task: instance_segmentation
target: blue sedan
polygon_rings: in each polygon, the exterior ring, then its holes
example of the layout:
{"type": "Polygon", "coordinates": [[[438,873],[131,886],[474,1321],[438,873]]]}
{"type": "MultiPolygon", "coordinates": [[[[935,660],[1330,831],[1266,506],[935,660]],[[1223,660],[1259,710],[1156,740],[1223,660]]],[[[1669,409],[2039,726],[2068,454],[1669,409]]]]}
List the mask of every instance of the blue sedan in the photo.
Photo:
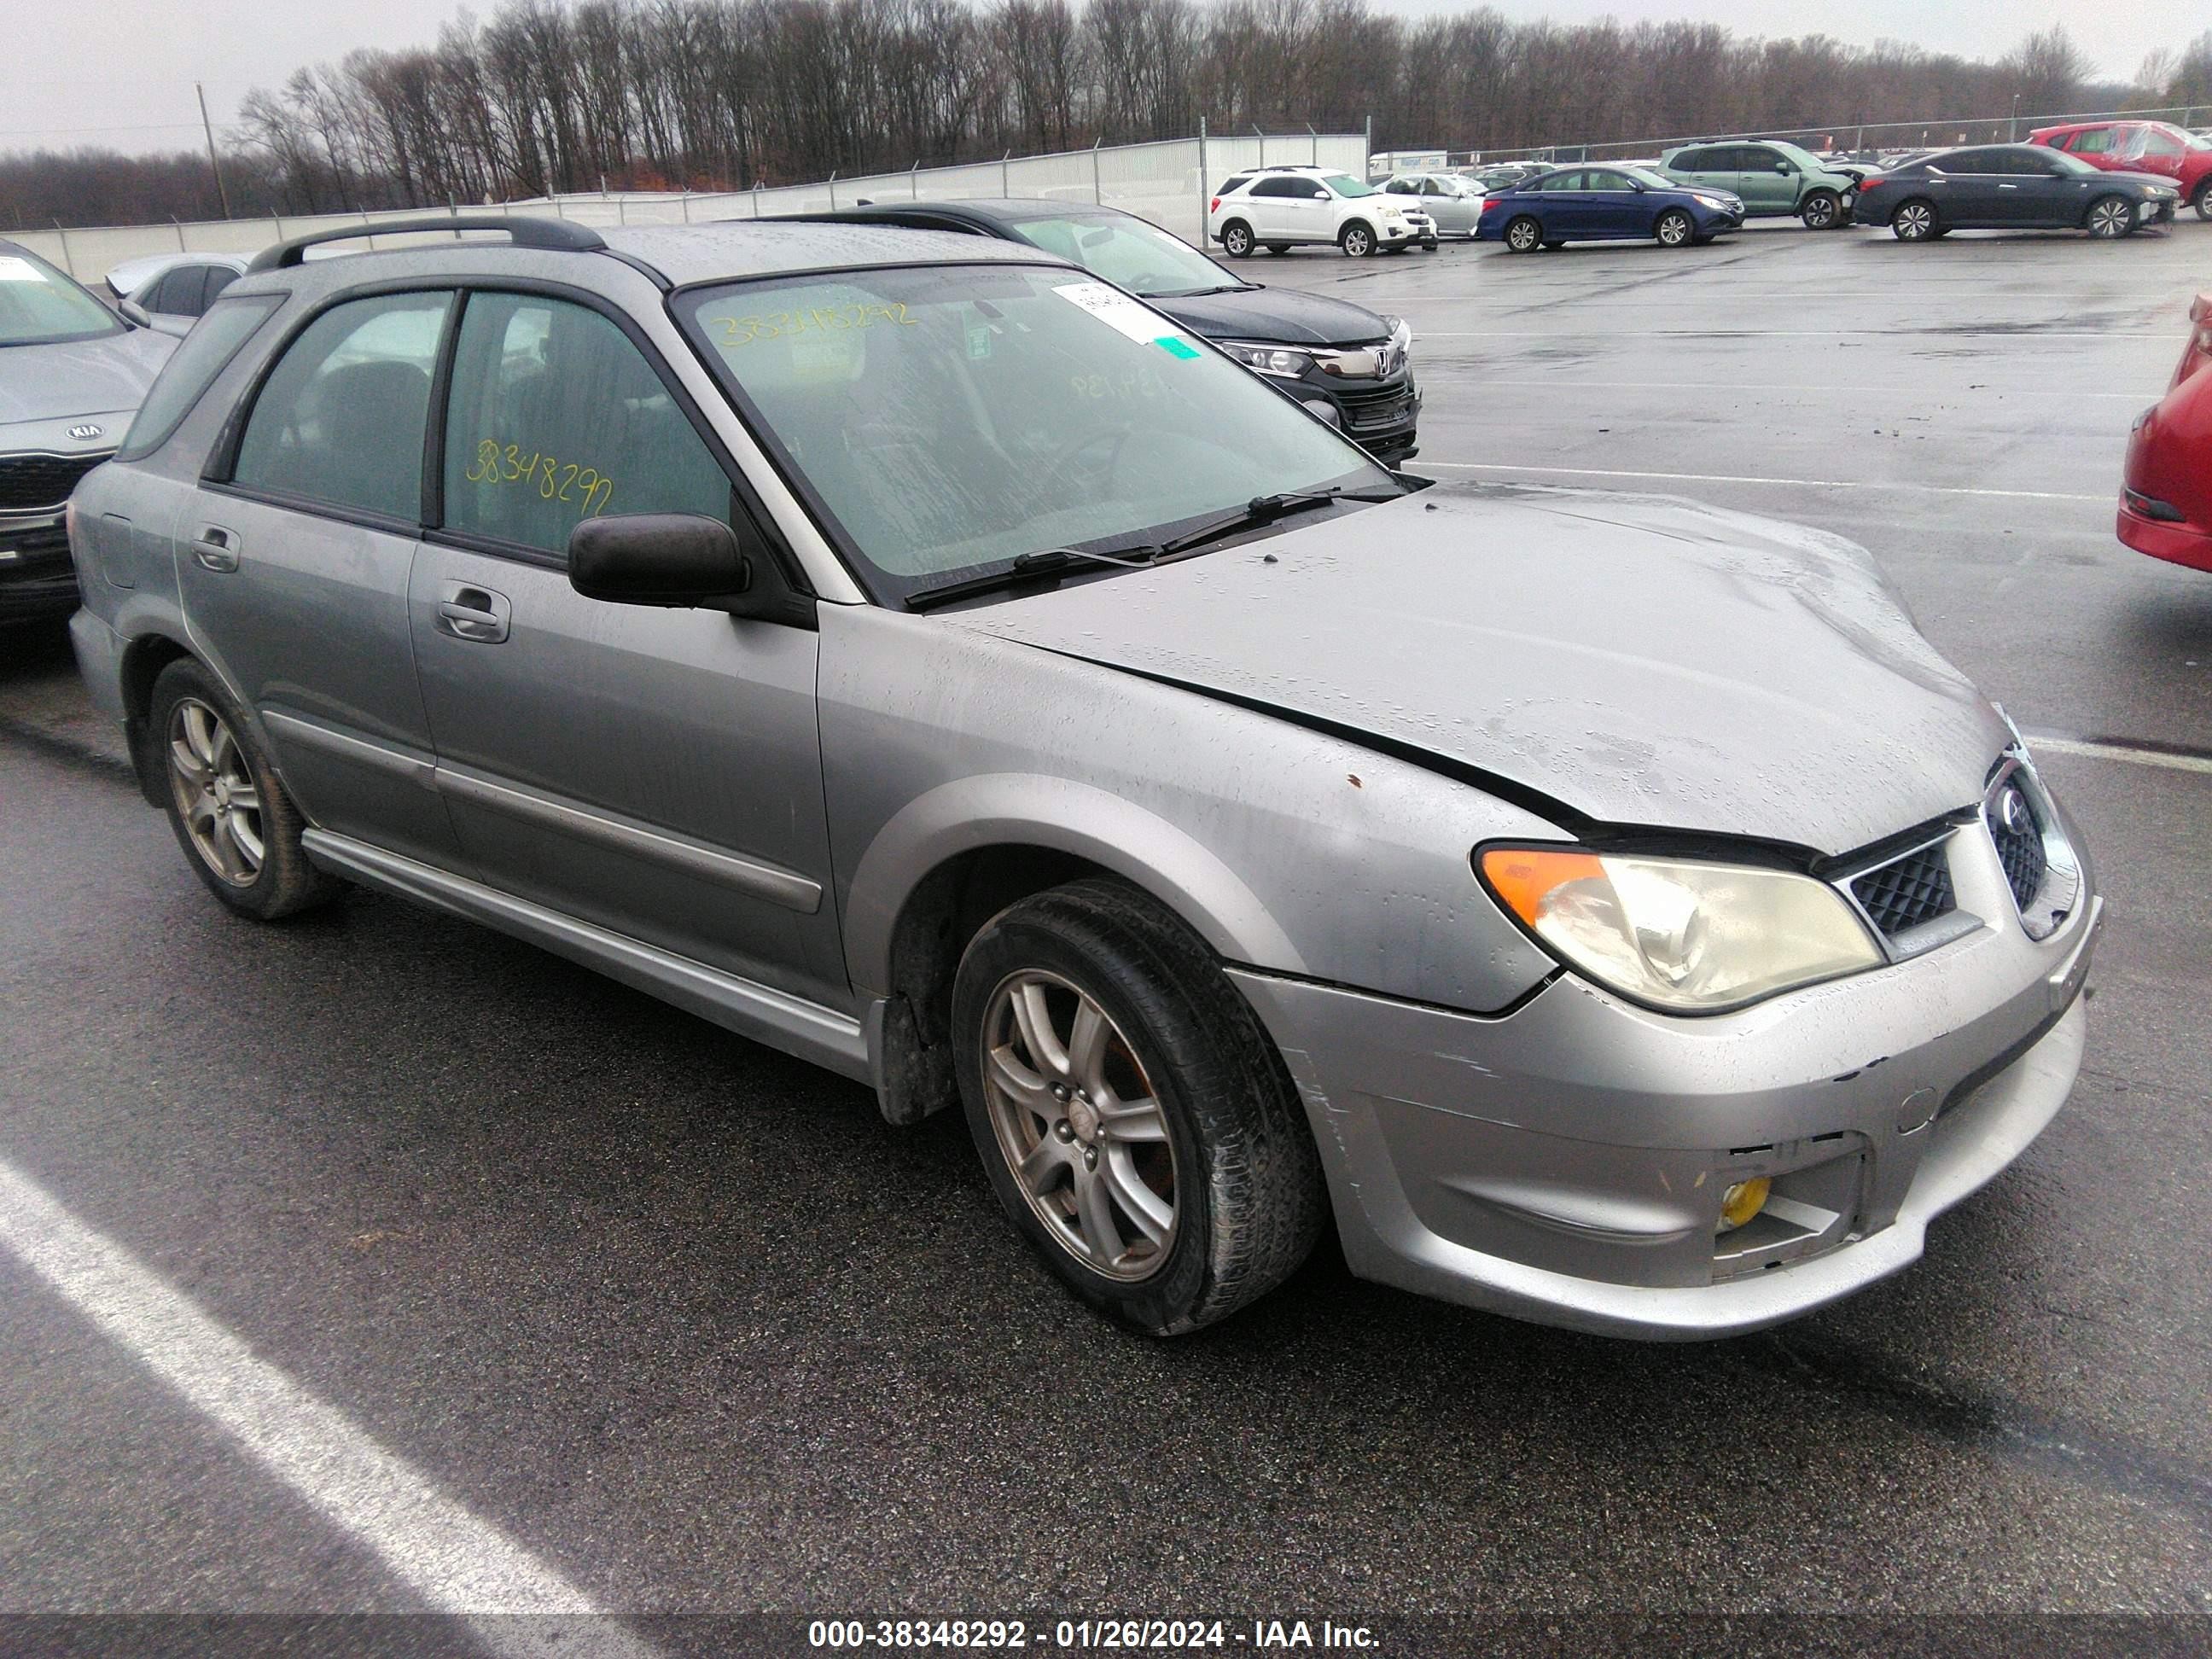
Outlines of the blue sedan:
{"type": "Polygon", "coordinates": [[[1690,187],[1637,166],[1577,166],[1546,172],[1494,196],[1486,203],[1475,234],[1477,240],[1502,240],[1512,252],[1528,252],[1575,240],[1653,239],[1669,248],[1705,243],[1741,225],[1745,210],[1741,198],[1726,191],[1690,187]]]}

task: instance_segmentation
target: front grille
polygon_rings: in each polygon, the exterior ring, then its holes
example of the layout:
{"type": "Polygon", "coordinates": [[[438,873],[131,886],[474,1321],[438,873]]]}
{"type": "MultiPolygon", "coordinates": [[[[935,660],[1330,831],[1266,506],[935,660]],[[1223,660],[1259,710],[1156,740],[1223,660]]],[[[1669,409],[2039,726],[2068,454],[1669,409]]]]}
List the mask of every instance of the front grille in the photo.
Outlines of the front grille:
{"type": "Polygon", "coordinates": [[[66,501],[76,485],[88,471],[110,458],[108,453],[67,456],[25,453],[0,456],[0,513],[58,509],[66,501]]]}
{"type": "Polygon", "coordinates": [[[2028,796],[2014,784],[2008,784],[1991,797],[1984,811],[1984,818],[2016,903],[2025,911],[2036,898],[2043,887],[2047,870],[2047,858],[2041,830],[2028,796]]]}
{"type": "Polygon", "coordinates": [[[0,529],[0,580],[27,567],[69,563],[70,555],[65,530],[59,525],[43,525],[21,530],[0,529]]]}
{"type": "Polygon", "coordinates": [[[1411,395],[1403,386],[1354,392],[1339,392],[1338,398],[1346,430],[1354,433],[1375,431],[1399,424],[1406,418],[1411,408],[1411,395]]]}
{"type": "Polygon", "coordinates": [[[1879,931],[1891,938],[1954,911],[1956,902],[1944,843],[1937,842],[1853,878],[1851,891],[1879,931]]]}

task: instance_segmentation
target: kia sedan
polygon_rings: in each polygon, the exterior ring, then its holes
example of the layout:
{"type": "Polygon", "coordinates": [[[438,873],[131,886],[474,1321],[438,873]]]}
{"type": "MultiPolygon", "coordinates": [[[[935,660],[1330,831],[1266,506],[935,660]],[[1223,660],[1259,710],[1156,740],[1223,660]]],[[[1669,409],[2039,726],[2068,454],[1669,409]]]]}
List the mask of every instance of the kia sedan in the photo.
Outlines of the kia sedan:
{"type": "Polygon", "coordinates": [[[78,606],[78,591],[64,522],[64,507],[79,480],[110,457],[175,341],[121,320],[75,281],[23,246],[0,239],[0,621],[66,616],[78,606]]]}
{"type": "Polygon", "coordinates": [[[613,229],[463,216],[422,224],[509,234],[307,264],[297,242],[264,253],[190,334],[112,464],[81,485],[72,515],[88,603],[72,624],[80,663],[198,882],[240,916],[274,921],[359,884],[495,927],[869,1085],[891,1122],[960,1109],[1008,1221],[1076,1296],[1144,1331],[1170,1334],[1216,1322],[1282,1282],[1331,1225],[1356,1273],[1485,1309],[1630,1337],[1717,1337],[1802,1314],[1911,1262],[1931,1221],[2015,1159],[2060,1109],[2078,1069],[2099,897],[2079,837],[2015,730],[1918,635],[1865,553],[1827,534],[1662,499],[1428,483],[1385,468],[1169,316],[1032,247],[922,230],[777,223],[613,229]]]}

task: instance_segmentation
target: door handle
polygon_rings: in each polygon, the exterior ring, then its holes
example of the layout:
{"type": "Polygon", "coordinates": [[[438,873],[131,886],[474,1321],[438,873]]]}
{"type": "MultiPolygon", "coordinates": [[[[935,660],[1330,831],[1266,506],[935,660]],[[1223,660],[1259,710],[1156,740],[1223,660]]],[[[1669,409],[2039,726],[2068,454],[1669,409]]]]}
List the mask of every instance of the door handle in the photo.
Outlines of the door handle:
{"type": "Polygon", "coordinates": [[[508,639],[511,612],[509,602],[504,595],[475,585],[448,580],[441,584],[436,627],[451,636],[468,642],[498,643],[508,639]]]}
{"type": "Polygon", "coordinates": [[[240,542],[234,532],[221,526],[205,526],[199,529],[190,543],[196,562],[210,572],[225,573],[237,571],[240,562],[240,542]]]}
{"type": "Polygon", "coordinates": [[[2001,191],[2016,190],[2020,186],[2008,183],[2000,183],[1997,187],[2001,191]]]}

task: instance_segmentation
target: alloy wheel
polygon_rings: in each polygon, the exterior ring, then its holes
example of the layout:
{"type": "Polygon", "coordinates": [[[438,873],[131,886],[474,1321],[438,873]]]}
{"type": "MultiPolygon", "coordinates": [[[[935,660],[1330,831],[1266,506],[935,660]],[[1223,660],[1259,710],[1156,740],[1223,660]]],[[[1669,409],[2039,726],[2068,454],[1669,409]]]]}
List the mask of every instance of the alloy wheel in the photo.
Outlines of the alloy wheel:
{"type": "Polygon", "coordinates": [[[1837,203],[1825,193],[1817,193],[1807,201],[1802,214],[1802,221],[1808,228],[1818,230],[1828,228],[1834,219],[1837,212],[1837,203]]]}
{"type": "Polygon", "coordinates": [[[1509,246],[1513,252],[1529,252],[1538,244],[1541,232],[1534,221],[1528,219],[1516,220],[1508,229],[1506,238],[1509,246]]]}
{"type": "Polygon", "coordinates": [[[1251,252],[1253,246],[1252,234],[1242,225],[1232,225],[1224,234],[1224,250],[1232,257],[1243,258],[1251,252]]]}
{"type": "Polygon", "coordinates": [[[1935,228],[1933,210],[1923,204],[1912,203],[1900,207],[1895,215],[1893,228],[1899,240],[1912,240],[1926,239],[1935,228]]]}
{"type": "Polygon", "coordinates": [[[1353,226],[1346,230],[1343,238],[1343,252],[1349,257],[1364,258],[1372,251],[1373,237],[1364,227],[1353,226]]]}
{"type": "Polygon", "coordinates": [[[266,856],[260,793],[240,745],[219,713],[205,702],[189,697],[179,701],[172,714],[167,737],[167,765],[173,796],[195,851],[210,870],[234,887],[249,888],[259,878],[266,856]]]}
{"type": "Polygon", "coordinates": [[[1063,1248],[1093,1270],[1115,1280],[1141,1281],[1160,1270],[1175,1240],[1177,1221],[1178,1162],[1158,1096],[1127,1037],[1095,999],[1067,979],[1039,969],[1011,974],[993,993],[982,1023],[981,1066],[989,1117],[999,1148],[1031,1210],[1063,1248]]]}
{"type": "Polygon", "coordinates": [[[2134,212],[2130,204],[2117,198],[2108,198],[2093,205],[2089,212],[2088,228],[2091,235],[2104,239],[2114,239],[2126,234],[2131,225],[2134,212]]]}
{"type": "Polygon", "coordinates": [[[1678,211],[1671,211],[1661,217],[1656,228],[1657,238],[1663,246],[1677,247],[1687,243],[1694,229],[1687,216],[1678,211]]]}

